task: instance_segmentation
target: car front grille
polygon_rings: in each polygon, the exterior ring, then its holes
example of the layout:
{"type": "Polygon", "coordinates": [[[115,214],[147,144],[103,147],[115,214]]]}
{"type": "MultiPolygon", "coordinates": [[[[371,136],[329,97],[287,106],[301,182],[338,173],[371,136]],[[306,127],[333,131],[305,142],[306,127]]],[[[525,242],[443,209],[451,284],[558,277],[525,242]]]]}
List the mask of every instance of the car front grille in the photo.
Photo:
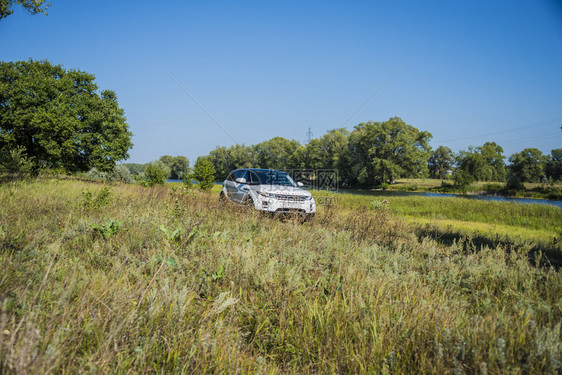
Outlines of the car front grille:
{"type": "Polygon", "coordinates": [[[306,200],[306,196],[300,195],[277,194],[276,194],[274,194],[274,198],[284,201],[295,202],[301,202],[306,200]]]}

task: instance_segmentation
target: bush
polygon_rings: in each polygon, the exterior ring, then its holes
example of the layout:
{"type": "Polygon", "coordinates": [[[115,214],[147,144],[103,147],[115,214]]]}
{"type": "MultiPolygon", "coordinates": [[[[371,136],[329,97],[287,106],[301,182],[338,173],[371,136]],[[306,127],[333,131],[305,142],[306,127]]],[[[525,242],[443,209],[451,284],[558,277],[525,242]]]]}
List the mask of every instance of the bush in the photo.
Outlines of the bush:
{"type": "Polygon", "coordinates": [[[117,165],[114,169],[111,176],[111,180],[120,182],[125,183],[133,183],[133,178],[129,170],[126,166],[122,165],[117,165]]]}
{"type": "Polygon", "coordinates": [[[199,185],[202,190],[209,190],[214,184],[215,177],[214,179],[215,170],[214,166],[211,161],[206,158],[199,157],[196,162],[194,166],[194,176],[199,185]]]}
{"type": "Polygon", "coordinates": [[[145,166],[144,175],[144,184],[147,186],[164,185],[167,179],[170,174],[170,169],[165,164],[160,161],[154,161],[149,163],[145,166]]]}
{"type": "Polygon", "coordinates": [[[19,177],[31,174],[34,168],[33,157],[27,157],[26,151],[25,147],[19,146],[5,153],[3,148],[1,151],[0,155],[0,173],[6,173],[18,176],[19,177]]]}
{"type": "Polygon", "coordinates": [[[97,168],[94,167],[90,169],[87,174],[87,178],[93,180],[99,180],[108,181],[109,177],[107,173],[106,172],[98,171],[97,168]]]}
{"type": "Polygon", "coordinates": [[[471,185],[474,180],[473,176],[471,174],[464,170],[456,170],[453,175],[453,178],[455,186],[464,190],[465,190],[471,185]]]}

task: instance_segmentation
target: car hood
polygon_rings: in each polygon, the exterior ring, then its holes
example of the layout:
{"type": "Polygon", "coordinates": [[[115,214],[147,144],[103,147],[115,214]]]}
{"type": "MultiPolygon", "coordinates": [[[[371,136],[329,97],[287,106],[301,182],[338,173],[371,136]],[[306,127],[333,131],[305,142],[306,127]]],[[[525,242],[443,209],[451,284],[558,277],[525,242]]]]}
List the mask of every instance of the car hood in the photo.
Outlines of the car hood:
{"type": "Polygon", "coordinates": [[[259,185],[258,192],[263,192],[279,194],[293,195],[306,196],[311,196],[311,193],[298,187],[285,186],[271,185],[259,185]]]}

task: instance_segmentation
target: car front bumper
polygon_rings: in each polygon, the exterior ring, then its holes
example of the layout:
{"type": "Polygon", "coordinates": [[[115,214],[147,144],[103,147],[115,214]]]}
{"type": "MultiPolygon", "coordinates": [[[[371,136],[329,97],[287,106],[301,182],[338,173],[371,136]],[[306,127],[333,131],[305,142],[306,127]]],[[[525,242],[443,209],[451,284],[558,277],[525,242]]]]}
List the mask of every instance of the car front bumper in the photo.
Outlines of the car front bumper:
{"type": "Polygon", "coordinates": [[[289,201],[276,199],[272,198],[261,197],[256,203],[255,208],[258,210],[274,213],[289,213],[312,214],[316,213],[316,205],[314,199],[299,201],[289,201]]]}

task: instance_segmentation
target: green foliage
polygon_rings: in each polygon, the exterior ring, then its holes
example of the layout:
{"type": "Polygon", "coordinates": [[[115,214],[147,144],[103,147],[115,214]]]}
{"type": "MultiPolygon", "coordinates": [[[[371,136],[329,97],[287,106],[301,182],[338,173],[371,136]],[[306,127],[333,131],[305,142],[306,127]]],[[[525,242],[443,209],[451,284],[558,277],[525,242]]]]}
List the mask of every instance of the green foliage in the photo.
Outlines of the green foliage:
{"type": "Polygon", "coordinates": [[[94,231],[94,235],[100,235],[106,240],[117,233],[119,229],[123,224],[117,220],[111,219],[107,219],[106,221],[98,225],[96,224],[92,224],[91,227],[94,231]]]}
{"type": "Polygon", "coordinates": [[[228,148],[220,146],[210,152],[209,157],[215,168],[217,179],[222,180],[226,179],[229,173],[233,170],[243,168],[257,167],[258,165],[254,152],[254,148],[248,146],[236,144],[228,148]]]}
{"type": "Polygon", "coordinates": [[[165,235],[170,242],[181,242],[183,236],[185,231],[185,229],[181,226],[176,229],[172,231],[168,229],[162,224],[160,227],[161,230],[165,235]]]}
{"type": "Polygon", "coordinates": [[[468,150],[462,150],[456,157],[456,166],[455,170],[462,170],[466,174],[470,175],[473,181],[504,181],[506,177],[506,172],[503,152],[503,148],[494,142],[486,142],[483,146],[475,148],[471,145],[468,150]]]}
{"type": "Polygon", "coordinates": [[[541,178],[545,175],[545,168],[548,161],[548,156],[543,155],[541,151],[535,148],[527,148],[520,152],[511,155],[509,159],[510,163],[509,169],[513,176],[522,182],[540,182],[541,178]]]}
{"type": "Polygon", "coordinates": [[[82,191],[82,199],[80,203],[81,208],[86,211],[100,211],[104,207],[111,203],[112,199],[112,194],[110,189],[106,186],[105,186],[96,194],[89,190],[82,191]]]}
{"type": "Polygon", "coordinates": [[[10,150],[0,149],[0,174],[5,173],[12,175],[16,177],[22,177],[29,176],[34,170],[33,158],[27,157],[25,148],[22,146],[18,146],[10,150]]]}
{"type": "Polygon", "coordinates": [[[144,180],[145,178],[144,184],[147,186],[163,185],[166,183],[167,179],[170,174],[170,168],[161,161],[154,161],[145,165],[144,174],[144,180]]]}
{"type": "Polygon", "coordinates": [[[431,152],[431,155],[428,161],[428,166],[430,177],[443,179],[452,168],[453,166],[454,156],[452,151],[449,147],[443,146],[439,146],[437,149],[431,152]]]}
{"type": "Polygon", "coordinates": [[[128,157],[128,151],[131,146],[131,134],[125,121],[124,111],[119,107],[115,93],[109,90],[99,92],[93,75],[76,70],[65,70],[59,65],[53,65],[46,61],[30,61],[0,62],[0,149],[9,151],[23,146],[27,155],[37,166],[42,164],[54,169],[63,169],[69,172],[86,171],[94,167],[102,171],[111,171],[117,161],[128,157]]]}
{"type": "Polygon", "coordinates": [[[119,164],[126,167],[129,171],[131,175],[136,176],[137,176],[143,173],[144,172],[145,164],[133,163],[122,163],[124,164],[119,164]]]}
{"type": "Polygon", "coordinates": [[[160,161],[166,165],[170,169],[170,173],[169,178],[172,179],[183,179],[190,173],[189,162],[187,158],[183,156],[177,156],[173,157],[168,155],[165,155],[160,158],[160,161]]]}
{"type": "Polygon", "coordinates": [[[474,178],[472,174],[471,174],[467,171],[463,169],[456,169],[453,174],[453,178],[455,186],[455,187],[463,189],[463,190],[467,188],[471,185],[474,180],[474,178]]]}
{"type": "Polygon", "coordinates": [[[295,140],[290,140],[280,137],[275,137],[267,141],[265,141],[253,146],[253,152],[258,166],[262,168],[271,169],[282,169],[290,166],[288,162],[300,146],[299,142],[295,140]]]}
{"type": "Polygon", "coordinates": [[[0,0],[0,21],[4,18],[13,13],[13,4],[20,5],[29,13],[33,15],[40,14],[45,14],[51,3],[47,3],[46,0],[0,0]]]}
{"type": "Polygon", "coordinates": [[[95,180],[108,181],[109,179],[109,174],[106,172],[99,171],[98,169],[94,167],[89,170],[86,175],[88,179],[95,180]]]}
{"type": "Polygon", "coordinates": [[[208,190],[214,186],[215,176],[215,169],[212,162],[207,158],[199,157],[196,162],[194,166],[194,177],[202,190],[208,190]]]}
{"type": "Polygon", "coordinates": [[[132,176],[128,168],[123,165],[117,165],[113,170],[111,173],[111,180],[114,181],[124,183],[133,183],[134,181],[132,176]]]}
{"type": "Polygon", "coordinates": [[[427,172],[427,163],[430,147],[428,143],[432,136],[429,132],[421,131],[414,127],[407,124],[398,117],[394,117],[384,122],[371,122],[358,124],[349,137],[345,159],[342,165],[341,173],[345,182],[351,186],[358,185],[370,187],[384,182],[392,184],[397,177],[421,177],[427,172]]]}
{"type": "Polygon", "coordinates": [[[550,157],[546,165],[545,170],[546,174],[548,178],[554,181],[562,181],[562,148],[558,148],[560,149],[555,149],[551,151],[550,157]]]}
{"type": "Polygon", "coordinates": [[[383,200],[372,200],[370,203],[369,208],[372,210],[376,210],[384,208],[389,202],[385,199],[383,200]]]}
{"type": "Polygon", "coordinates": [[[132,183],[134,182],[133,178],[129,171],[126,167],[122,165],[117,165],[113,170],[108,172],[100,171],[96,168],[90,169],[86,175],[88,179],[94,180],[98,180],[106,182],[111,182],[132,183]]]}

